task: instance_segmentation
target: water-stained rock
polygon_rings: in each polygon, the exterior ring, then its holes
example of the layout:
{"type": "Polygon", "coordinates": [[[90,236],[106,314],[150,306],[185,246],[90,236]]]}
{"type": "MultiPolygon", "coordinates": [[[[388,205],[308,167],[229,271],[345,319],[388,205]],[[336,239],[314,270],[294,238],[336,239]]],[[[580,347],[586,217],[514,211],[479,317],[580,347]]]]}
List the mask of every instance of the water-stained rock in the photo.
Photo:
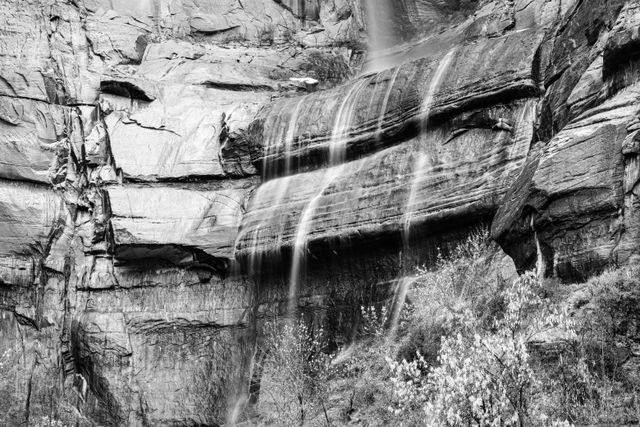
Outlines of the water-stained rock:
{"type": "Polygon", "coordinates": [[[556,275],[568,280],[583,279],[613,262],[623,262],[631,255],[622,250],[625,240],[638,238],[626,230],[624,224],[630,212],[625,207],[625,165],[623,157],[623,143],[627,137],[627,126],[637,118],[640,89],[636,86],[621,93],[601,106],[590,110],[566,126],[547,146],[542,153],[530,156],[525,172],[515,183],[504,200],[493,224],[493,234],[521,270],[533,268],[537,261],[548,275],[556,275]]]}
{"type": "Polygon", "coordinates": [[[354,158],[414,136],[419,130],[424,120],[425,99],[432,85],[435,90],[427,112],[432,117],[451,115],[478,105],[489,104],[497,99],[506,100],[534,95],[538,91],[536,54],[540,40],[540,34],[534,31],[524,31],[500,38],[479,40],[454,48],[435,57],[410,62],[377,74],[363,76],[348,85],[298,98],[280,100],[265,110],[252,126],[250,136],[254,151],[254,161],[270,171],[267,176],[284,174],[284,163],[289,162],[294,168],[315,167],[327,162],[332,138],[343,139],[348,158],[354,158]],[[334,135],[337,121],[348,119],[348,125],[341,135],[334,135]],[[349,117],[338,117],[346,103],[351,103],[353,114],[349,117]],[[440,66],[446,57],[450,61],[444,70],[440,66]],[[440,81],[434,82],[434,75],[442,75],[440,81]]]}
{"type": "Polygon", "coordinates": [[[464,114],[419,137],[361,159],[321,170],[270,180],[259,188],[249,204],[237,245],[237,257],[246,260],[285,249],[290,250],[301,237],[319,251],[330,251],[332,241],[345,240],[365,241],[389,234],[399,235],[407,226],[434,232],[480,220],[492,215],[511,180],[518,175],[532,141],[535,109],[533,100],[514,103],[464,114]]]}

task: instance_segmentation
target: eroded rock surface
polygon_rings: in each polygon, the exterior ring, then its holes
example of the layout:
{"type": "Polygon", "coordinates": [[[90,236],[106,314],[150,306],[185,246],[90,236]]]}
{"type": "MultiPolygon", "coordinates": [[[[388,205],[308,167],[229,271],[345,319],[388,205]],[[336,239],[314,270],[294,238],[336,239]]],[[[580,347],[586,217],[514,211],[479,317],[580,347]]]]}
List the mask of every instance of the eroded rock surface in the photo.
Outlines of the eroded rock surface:
{"type": "Polygon", "coordinates": [[[476,227],[492,223],[493,234],[521,270],[538,266],[541,272],[569,280],[585,278],[604,267],[640,260],[639,126],[638,2],[533,0],[497,1],[397,0],[389,37],[375,56],[365,53],[365,2],[352,0],[160,1],[91,0],[75,1],[0,0],[0,374],[0,425],[30,425],[46,414],[71,425],[215,425],[233,422],[246,403],[251,361],[262,320],[297,306],[347,332],[361,302],[386,297],[390,283],[416,265],[428,263],[476,227]]]}
{"type": "Polygon", "coordinates": [[[638,117],[639,88],[635,86],[625,90],[602,105],[587,112],[566,126],[545,148],[542,153],[530,156],[528,171],[511,190],[494,222],[494,234],[523,271],[540,262],[546,274],[559,276],[565,279],[583,279],[612,263],[625,263],[632,256],[637,256],[637,239],[633,191],[635,184],[633,177],[635,154],[632,141],[636,134],[629,135],[628,128],[638,117]]]}
{"type": "Polygon", "coordinates": [[[335,86],[345,80],[361,60],[362,19],[349,2],[337,6],[315,2],[284,4],[271,0],[206,2],[118,1],[4,1],[0,1],[0,340],[1,390],[0,425],[32,425],[45,416],[73,425],[218,425],[243,404],[254,343],[253,284],[234,276],[234,245],[249,196],[258,183],[245,133],[261,108],[279,97],[335,86]]]}

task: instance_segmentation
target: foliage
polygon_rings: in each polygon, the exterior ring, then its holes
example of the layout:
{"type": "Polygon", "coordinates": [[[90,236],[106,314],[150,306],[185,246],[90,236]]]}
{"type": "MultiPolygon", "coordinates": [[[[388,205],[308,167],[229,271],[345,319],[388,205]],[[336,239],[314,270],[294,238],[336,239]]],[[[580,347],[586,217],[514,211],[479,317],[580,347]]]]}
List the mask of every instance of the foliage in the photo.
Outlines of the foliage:
{"type": "Polygon", "coordinates": [[[457,333],[443,338],[436,364],[429,368],[424,358],[419,354],[413,362],[388,360],[393,375],[392,381],[398,402],[397,411],[415,410],[416,406],[424,408],[429,424],[436,426],[476,425],[481,426],[526,426],[536,415],[529,409],[537,381],[531,365],[527,343],[540,334],[555,328],[569,329],[569,321],[565,314],[550,309],[548,303],[536,292],[540,287],[538,280],[534,275],[529,273],[515,281],[501,293],[506,309],[503,315],[494,319],[492,327],[485,330],[470,310],[453,313],[459,326],[457,333]]]}
{"type": "Polygon", "coordinates": [[[470,312],[474,320],[484,325],[490,324],[493,318],[503,310],[503,303],[500,292],[506,283],[496,265],[495,254],[498,248],[488,238],[488,233],[485,229],[472,232],[467,240],[457,246],[447,255],[440,253],[433,268],[420,268],[411,295],[411,300],[405,308],[410,321],[406,321],[400,344],[400,357],[410,359],[419,351],[430,365],[436,362],[441,337],[450,334],[458,328],[460,319],[464,318],[463,313],[470,312]]]}
{"type": "Polygon", "coordinates": [[[578,424],[594,423],[614,425],[628,424],[640,419],[640,403],[639,399],[640,381],[633,366],[626,367],[638,339],[638,327],[640,320],[640,268],[635,266],[605,272],[582,285],[574,285],[567,300],[572,310],[577,338],[572,344],[561,349],[553,361],[546,361],[540,370],[548,390],[547,394],[539,397],[540,405],[547,407],[549,412],[578,424]]]}
{"type": "Polygon", "coordinates": [[[302,320],[297,322],[287,321],[280,322],[272,321],[265,324],[265,339],[264,348],[265,356],[261,362],[262,377],[260,393],[259,411],[267,418],[262,421],[268,423],[276,423],[280,425],[309,425],[317,422],[323,424],[326,417],[327,383],[332,367],[332,357],[324,352],[323,328],[312,328],[302,320]]]}
{"type": "MultiPolygon", "coordinates": [[[[421,269],[410,291],[396,332],[391,334],[388,328],[390,314],[385,307],[363,307],[358,338],[332,356],[322,355],[331,363],[317,376],[325,381],[314,413],[326,416],[288,416],[289,423],[336,425],[350,423],[366,425],[513,426],[628,425],[640,421],[640,376],[634,368],[633,353],[639,342],[640,308],[640,268],[626,268],[607,272],[585,284],[565,285],[527,273],[507,280],[503,275],[503,258],[484,232],[478,232],[452,251],[440,255],[434,267],[421,269]]],[[[305,357],[293,357],[297,350],[280,360],[298,360],[305,366],[305,357]]],[[[297,390],[305,387],[305,380],[287,385],[297,390]]],[[[315,369],[294,364],[298,372],[311,372],[315,369]]]]}

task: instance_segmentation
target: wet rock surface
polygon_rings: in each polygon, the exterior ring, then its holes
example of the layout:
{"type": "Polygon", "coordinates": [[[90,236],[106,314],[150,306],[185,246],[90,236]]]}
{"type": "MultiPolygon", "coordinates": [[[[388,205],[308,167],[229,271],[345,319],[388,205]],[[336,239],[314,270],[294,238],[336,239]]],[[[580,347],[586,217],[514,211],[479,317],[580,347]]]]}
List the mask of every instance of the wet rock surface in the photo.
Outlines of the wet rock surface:
{"type": "Polygon", "coordinates": [[[0,424],[27,426],[61,400],[55,417],[73,425],[215,425],[232,422],[245,402],[259,322],[293,304],[349,331],[349,316],[363,301],[387,297],[389,285],[409,267],[431,262],[441,249],[454,244],[478,226],[491,224],[493,235],[522,271],[537,265],[547,275],[566,280],[584,279],[606,267],[640,260],[639,172],[640,118],[638,7],[635,1],[486,1],[394,0],[393,37],[373,56],[365,53],[365,3],[347,0],[167,1],[62,1],[0,0],[0,365],[4,379],[0,393],[0,424]]]}

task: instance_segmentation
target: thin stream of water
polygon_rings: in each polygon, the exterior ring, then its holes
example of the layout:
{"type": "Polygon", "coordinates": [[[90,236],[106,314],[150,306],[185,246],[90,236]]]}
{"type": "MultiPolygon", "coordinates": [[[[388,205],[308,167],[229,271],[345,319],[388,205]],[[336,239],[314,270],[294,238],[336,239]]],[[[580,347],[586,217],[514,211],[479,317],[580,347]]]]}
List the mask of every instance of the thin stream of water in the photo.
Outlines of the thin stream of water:
{"type": "Polygon", "coordinates": [[[390,98],[392,91],[402,66],[397,66],[388,85],[386,93],[384,97],[377,124],[376,134],[376,138],[380,137],[382,131],[382,127],[390,98]]]}
{"type": "Polygon", "coordinates": [[[344,167],[343,163],[346,159],[346,147],[350,127],[360,93],[368,83],[369,79],[362,79],[351,86],[337,112],[329,143],[329,166],[325,171],[320,189],[302,212],[296,233],[293,249],[292,261],[289,280],[289,285],[287,315],[291,316],[296,311],[302,268],[307,249],[308,234],[310,233],[314,215],[322,197],[331,184],[342,174],[344,167]]]}
{"type": "MultiPolygon", "coordinates": [[[[410,262],[411,230],[416,208],[419,202],[417,197],[424,177],[424,171],[429,166],[430,157],[428,152],[424,151],[417,154],[412,168],[413,176],[404,214],[402,236],[403,243],[401,277],[397,281],[392,302],[389,337],[393,337],[397,329],[401,312],[411,285],[415,282],[415,278],[405,276],[410,273],[410,262]]],[[[425,136],[427,129],[427,125],[434,102],[434,98],[442,83],[443,78],[448,70],[457,50],[452,48],[440,61],[430,83],[421,106],[421,135],[425,136]]]]}

